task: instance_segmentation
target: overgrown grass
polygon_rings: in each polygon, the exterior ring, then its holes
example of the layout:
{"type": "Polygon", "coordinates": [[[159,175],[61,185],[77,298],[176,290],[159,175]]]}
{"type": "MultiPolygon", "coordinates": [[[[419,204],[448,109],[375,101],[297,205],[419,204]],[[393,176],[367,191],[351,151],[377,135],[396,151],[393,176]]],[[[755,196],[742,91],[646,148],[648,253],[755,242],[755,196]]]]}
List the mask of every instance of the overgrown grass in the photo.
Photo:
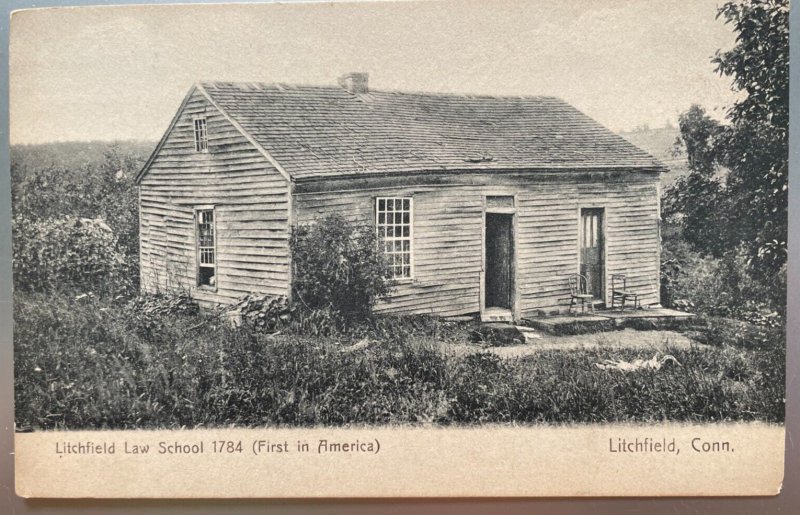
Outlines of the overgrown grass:
{"type": "Polygon", "coordinates": [[[16,419],[19,427],[52,428],[163,428],[213,426],[396,424],[560,423],[565,422],[757,420],[783,422],[784,370],[784,344],[780,334],[774,334],[770,344],[729,346],[724,340],[688,349],[667,348],[683,366],[629,373],[598,369],[595,364],[605,359],[650,358],[652,351],[598,349],[594,350],[540,351],[528,357],[504,360],[488,352],[458,356],[443,351],[442,341],[462,339],[467,329],[425,317],[379,319],[340,338],[306,337],[294,334],[267,336],[231,327],[208,315],[146,316],[132,304],[109,305],[90,298],[78,300],[18,294],[15,300],[16,419]]]}
{"type": "Polygon", "coordinates": [[[682,365],[626,373],[615,370],[600,370],[593,365],[605,359],[632,361],[637,358],[648,358],[653,355],[630,349],[607,350],[543,351],[530,357],[505,361],[492,354],[469,355],[460,365],[456,375],[455,402],[451,405],[450,418],[457,422],[630,422],[752,420],[783,421],[783,384],[780,366],[769,359],[729,347],[718,350],[699,347],[689,349],[667,348],[666,352],[675,357],[682,365]]]}

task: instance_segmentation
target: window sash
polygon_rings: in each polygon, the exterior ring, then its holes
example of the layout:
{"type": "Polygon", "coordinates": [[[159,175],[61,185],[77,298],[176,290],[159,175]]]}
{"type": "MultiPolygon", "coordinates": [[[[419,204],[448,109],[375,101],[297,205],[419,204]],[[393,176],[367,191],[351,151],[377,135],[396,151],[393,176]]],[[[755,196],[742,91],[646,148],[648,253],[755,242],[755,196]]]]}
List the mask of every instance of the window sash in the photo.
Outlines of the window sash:
{"type": "MultiPolygon", "coordinates": [[[[197,257],[196,261],[198,268],[212,269],[214,277],[216,274],[216,247],[215,212],[213,208],[211,209],[197,209],[195,213],[196,219],[196,241],[197,257]]],[[[198,272],[197,282],[198,286],[210,286],[200,282],[200,275],[198,272]]]]}
{"type": "Polygon", "coordinates": [[[594,248],[599,246],[599,215],[596,213],[584,213],[581,215],[582,221],[582,244],[583,248],[594,248]]]}
{"type": "Polygon", "coordinates": [[[206,118],[194,118],[194,130],[195,150],[198,152],[207,152],[208,148],[207,122],[206,118]]]}
{"type": "Polygon", "coordinates": [[[384,254],[387,258],[390,271],[389,279],[413,279],[413,197],[377,197],[375,202],[376,230],[382,241],[384,254]]]}

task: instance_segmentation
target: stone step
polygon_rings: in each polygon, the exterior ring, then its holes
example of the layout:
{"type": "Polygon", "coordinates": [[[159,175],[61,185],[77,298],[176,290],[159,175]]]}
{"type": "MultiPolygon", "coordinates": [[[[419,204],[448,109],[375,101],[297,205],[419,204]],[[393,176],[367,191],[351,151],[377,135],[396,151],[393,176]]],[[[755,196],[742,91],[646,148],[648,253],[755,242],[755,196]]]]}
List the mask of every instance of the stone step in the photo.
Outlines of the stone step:
{"type": "Polygon", "coordinates": [[[537,331],[530,327],[520,326],[515,326],[525,339],[525,343],[531,343],[535,340],[543,338],[537,331]]]}
{"type": "Polygon", "coordinates": [[[480,326],[472,333],[471,337],[472,341],[491,346],[500,346],[519,345],[525,343],[525,337],[515,326],[509,323],[499,322],[482,322],[480,326]]]}
{"type": "Polygon", "coordinates": [[[518,326],[508,323],[489,322],[487,323],[482,323],[479,328],[474,331],[472,337],[473,341],[487,344],[493,346],[519,345],[533,343],[536,339],[540,339],[542,336],[533,329],[528,327],[518,326]]]}

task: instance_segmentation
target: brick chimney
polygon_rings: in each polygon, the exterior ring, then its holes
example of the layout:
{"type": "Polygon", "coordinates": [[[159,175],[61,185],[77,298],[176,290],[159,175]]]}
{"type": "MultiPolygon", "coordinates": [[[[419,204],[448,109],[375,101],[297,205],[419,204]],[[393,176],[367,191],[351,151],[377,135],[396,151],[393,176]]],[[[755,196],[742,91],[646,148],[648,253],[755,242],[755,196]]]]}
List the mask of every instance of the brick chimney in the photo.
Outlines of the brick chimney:
{"type": "Polygon", "coordinates": [[[350,72],[338,78],[338,84],[350,94],[364,94],[368,93],[368,73],[360,72],[350,72]]]}

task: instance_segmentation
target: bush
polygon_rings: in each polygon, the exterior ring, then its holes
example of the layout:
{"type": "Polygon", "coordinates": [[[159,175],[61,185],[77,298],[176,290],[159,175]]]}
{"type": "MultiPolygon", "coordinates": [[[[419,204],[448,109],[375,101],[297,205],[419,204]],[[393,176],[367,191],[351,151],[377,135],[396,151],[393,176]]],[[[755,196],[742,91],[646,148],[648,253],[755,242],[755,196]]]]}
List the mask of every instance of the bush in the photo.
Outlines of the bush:
{"type": "MultiPolygon", "coordinates": [[[[35,146],[28,150],[16,148],[12,157],[11,184],[13,213],[14,284],[16,288],[25,291],[92,291],[101,295],[133,294],[137,288],[139,278],[138,197],[134,176],[141,167],[142,158],[134,153],[124,152],[116,145],[103,149],[102,155],[83,161],[74,158],[82,153],[81,149],[61,149],[60,152],[69,151],[69,155],[46,156],[50,146],[35,146]],[[48,158],[50,163],[72,161],[68,167],[48,164],[48,158]],[[20,150],[31,153],[27,159],[18,155],[20,150]]],[[[93,152],[92,145],[83,145],[93,152]]]]}
{"type": "Polygon", "coordinates": [[[133,287],[131,258],[119,250],[116,236],[108,225],[100,219],[77,218],[72,216],[56,219],[32,220],[18,216],[14,218],[12,226],[13,242],[13,270],[15,288],[25,291],[50,292],[93,292],[105,295],[129,294],[133,287]]]}
{"type": "Polygon", "coordinates": [[[674,233],[674,228],[666,228],[665,233],[661,265],[661,303],[665,306],[717,317],[730,317],[766,326],[777,326],[782,324],[785,316],[786,290],[786,279],[785,268],[768,283],[752,276],[745,253],[742,249],[733,249],[721,258],[701,255],[690,248],[680,235],[674,233]]]}
{"type": "Polygon", "coordinates": [[[306,308],[294,308],[289,326],[290,333],[300,336],[301,335],[312,337],[339,337],[352,332],[352,329],[345,318],[337,311],[331,308],[310,309],[306,308]]]}
{"type": "Polygon", "coordinates": [[[294,231],[291,241],[293,264],[293,294],[300,307],[308,311],[321,310],[330,310],[348,320],[367,316],[377,300],[386,298],[390,292],[390,286],[387,280],[389,270],[379,243],[378,237],[373,227],[351,223],[338,215],[332,215],[314,224],[302,225],[294,231]]]}
{"type": "MultiPolygon", "coordinates": [[[[34,148],[35,159],[22,159],[15,154],[16,161],[12,163],[11,184],[14,219],[33,222],[55,223],[66,218],[83,219],[96,219],[109,227],[116,238],[116,252],[125,256],[128,279],[135,290],[139,280],[138,195],[134,179],[143,162],[143,158],[134,152],[124,151],[114,144],[102,151],[102,159],[97,156],[80,163],[72,163],[67,167],[44,164],[48,146],[34,148]]],[[[75,157],[71,154],[51,157],[53,162],[66,163],[75,157]]],[[[34,246],[40,242],[32,241],[29,245],[34,246]]],[[[79,149],[75,149],[75,155],[83,152],[79,149]]],[[[84,253],[79,248],[74,251],[84,253]]]]}
{"type": "Polygon", "coordinates": [[[717,347],[724,346],[732,346],[738,348],[753,350],[772,350],[785,353],[786,343],[786,336],[785,325],[761,325],[739,320],[717,317],[703,317],[704,327],[689,333],[692,338],[698,342],[717,347]]]}

